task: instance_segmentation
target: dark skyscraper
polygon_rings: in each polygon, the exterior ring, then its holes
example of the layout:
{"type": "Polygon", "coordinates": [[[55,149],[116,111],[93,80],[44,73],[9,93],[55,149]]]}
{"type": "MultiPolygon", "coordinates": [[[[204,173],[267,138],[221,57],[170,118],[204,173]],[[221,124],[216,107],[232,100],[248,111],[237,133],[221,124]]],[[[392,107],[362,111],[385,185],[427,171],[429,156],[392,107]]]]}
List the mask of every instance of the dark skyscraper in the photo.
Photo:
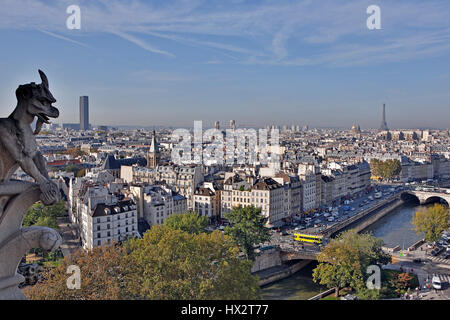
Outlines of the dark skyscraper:
{"type": "Polygon", "coordinates": [[[386,104],[383,104],[382,115],[382,120],[380,128],[380,131],[387,131],[388,129],[387,123],[386,122],[385,105],[386,104]]]}
{"type": "Polygon", "coordinates": [[[80,130],[85,131],[85,130],[89,130],[89,101],[88,96],[81,96],[80,99],[80,130]]]}

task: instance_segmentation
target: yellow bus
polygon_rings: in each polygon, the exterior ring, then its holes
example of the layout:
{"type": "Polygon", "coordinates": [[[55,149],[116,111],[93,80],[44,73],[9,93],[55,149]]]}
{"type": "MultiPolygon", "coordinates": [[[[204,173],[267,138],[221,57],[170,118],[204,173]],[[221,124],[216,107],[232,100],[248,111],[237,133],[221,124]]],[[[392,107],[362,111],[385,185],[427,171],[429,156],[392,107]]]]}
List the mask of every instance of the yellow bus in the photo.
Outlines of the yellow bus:
{"type": "Polygon", "coordinates": [[[323,236],[319,235],[312,235],[304,234],[294,233],[294,240],[304,242],[308,242],[318,244],[322,244],[323,238],[323,236]]]}

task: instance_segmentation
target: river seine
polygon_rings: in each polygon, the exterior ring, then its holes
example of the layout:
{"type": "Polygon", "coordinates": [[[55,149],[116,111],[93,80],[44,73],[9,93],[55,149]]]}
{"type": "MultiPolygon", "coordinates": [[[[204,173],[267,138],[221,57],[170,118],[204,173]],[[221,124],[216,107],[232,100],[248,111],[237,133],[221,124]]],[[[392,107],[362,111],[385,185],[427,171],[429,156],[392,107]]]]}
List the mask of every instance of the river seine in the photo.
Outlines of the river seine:
{"type": "MultiPolygon", "coordinates": [[[[413,229],[411,222],[413,215],[421,206],[413,203],[407,203],[397,208],[365,230],[365,232],[371,232],[376,237],[383,239],[385,246],[394,247],[398,245],[402,248],[406,248],[422,238],[422,235],[418,235],[413,229]]],[[[312,282],[312,271],[315,267],[317,263],[313,262],[290,277],[266,286],[262,288],[263,299],[290,300],[305,300],[327,289],[312,282]]]]}

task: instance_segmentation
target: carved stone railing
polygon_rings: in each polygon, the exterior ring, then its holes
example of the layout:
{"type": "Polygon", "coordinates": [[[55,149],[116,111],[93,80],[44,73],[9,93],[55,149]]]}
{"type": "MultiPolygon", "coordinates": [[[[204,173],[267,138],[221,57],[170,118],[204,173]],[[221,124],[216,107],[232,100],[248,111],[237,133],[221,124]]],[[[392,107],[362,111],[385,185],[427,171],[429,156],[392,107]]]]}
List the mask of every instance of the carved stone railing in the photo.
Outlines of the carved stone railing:
{"type": "Polygon", "coordinates": [[[22,227],[22,223],[25,215],[29,208],[41,198],[41,191],[37,184],[30,183],[28,187],[21,193],[7,197],[0,197],[6,204],[2,210],[0,207],[0,299],[26,299],[24,295],[17,286],[25,280],[23,276],[17,273],[17,268],[22,258],[30,249],[38,247],[51,251],[57,249],[61,243],[62,239],[58,232],[50,228],[44,227],[22,227]]]}

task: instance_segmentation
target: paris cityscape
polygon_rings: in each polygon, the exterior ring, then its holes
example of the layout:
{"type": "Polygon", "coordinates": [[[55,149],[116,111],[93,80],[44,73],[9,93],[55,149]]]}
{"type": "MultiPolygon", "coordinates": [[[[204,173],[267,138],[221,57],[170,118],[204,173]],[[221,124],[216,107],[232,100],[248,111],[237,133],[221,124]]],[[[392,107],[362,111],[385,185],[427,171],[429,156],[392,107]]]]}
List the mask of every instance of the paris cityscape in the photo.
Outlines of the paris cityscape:
{"type": "Polygon", "coordinates": [[[305,300],[450,300],[450,143],[448,15],[450,5],[441,1],[403,3],[351,1],[343,7],[327,0],[328,8],[306,0],[273,2],[232,1],[227,6],[213,1],[113,1],[81,3],[29,1],[29,13],[23,14],[27,1],[7,2],[0,16],[0,32],[7,45],[0,55],[4,77],[0,80],[0,300],[259,300],[223,308],[189,304],[175,310],[178,315],[218,316],[244,314],[265,316],[271,310],[270,301],[305,300]],[[418,18],[409,24],[403,23],[408,16],[418,18]],[[290,14],[298,9],[299,17],[290,14]]]}

